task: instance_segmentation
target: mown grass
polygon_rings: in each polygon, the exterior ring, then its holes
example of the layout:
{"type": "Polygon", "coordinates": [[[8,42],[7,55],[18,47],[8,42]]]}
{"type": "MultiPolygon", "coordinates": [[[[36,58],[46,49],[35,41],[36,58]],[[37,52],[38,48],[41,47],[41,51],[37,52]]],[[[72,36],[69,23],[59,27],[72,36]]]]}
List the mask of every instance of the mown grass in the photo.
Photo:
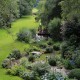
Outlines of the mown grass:
{"type": "Polygon", "coordinates": [[[5,74],[6,72],[6,70],[1,67],[1,64],[4,59],[9,55],[7,54],[10,54],[12,50],[17,49],[18,49],[22,51],[25,49],[23,48],[28,48],[31,46],[28,44],[22,43],[17,41],[16,38],[16,36],[20,29],[25,28],[25,27],[29,29],[33,28],[37,29],[38,25],[39,24],[35,22],[34,16],[24,16],[23,18],[19,19],[12,23],[12,28],[7,30],[1,29],[0,30],[0,80],[21,80],[21,78],[17,77],[10,76],[5,74]]]}

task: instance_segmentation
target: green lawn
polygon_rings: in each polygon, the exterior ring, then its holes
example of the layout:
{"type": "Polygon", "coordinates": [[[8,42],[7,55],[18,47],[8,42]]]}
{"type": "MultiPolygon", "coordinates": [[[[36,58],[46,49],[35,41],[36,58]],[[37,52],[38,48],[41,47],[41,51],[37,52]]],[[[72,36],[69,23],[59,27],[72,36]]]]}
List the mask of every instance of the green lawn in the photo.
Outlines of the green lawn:
{"type": "Polygon", "coordinates": [[[29,29],[33,28],[37,29],[37,28],[39,24],[35,22],[34,16],[26,16],[22,18],[17,20],[16,21],[12,23],[12,28],[7,31],[8,30],[0,29],[0,80],[21,80],[21,78],[17,77],[10,76],[5,74],[6,72],[6,70],[1,68],[1,64],[3,60],[7,57],[10,52],[15,49],[19,49],[19,50],[23,51],[24,48],[27,48],[31,45],[23,43],[22,43],[15,40],[16,39],[16,35],[19,31],[21,29],[25,27],[29,29]],[[9,31],[10,33],[11,34],[8,33],[9,31]]]}

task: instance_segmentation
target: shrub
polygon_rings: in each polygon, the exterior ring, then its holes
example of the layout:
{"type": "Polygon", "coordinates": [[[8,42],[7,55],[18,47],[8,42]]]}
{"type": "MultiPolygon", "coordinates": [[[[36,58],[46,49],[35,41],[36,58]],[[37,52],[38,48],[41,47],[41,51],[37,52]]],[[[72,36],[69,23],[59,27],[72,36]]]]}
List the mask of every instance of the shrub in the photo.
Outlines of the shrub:
{"type": "Polygon", "coordinates": [[[39,74],[33,71],[30,75],[30,80],[41,80],[39,75],[37,75],[39,74]]]}
{"type": "Polygon", "coordinates": [[[68,42],[63,42],[60,47],[61,52],[62,56],[62,58],[71,59],[72,59],[72,55],[74,54],[75,46],[76,45],[70,46],[69,47],[68,42]]]}
{"type": "Polygon", "coordinates": [[[79,46],[80,40],[80,30],[79,32],[80,28],[80,23],[78,21],[77,17],[73,17],[73,19],[71,20],[69,20],[65,22],[64,23],[61,29],[62,29],[62,32],[61,32],[63,36],[64,40],[70,41],[68,42],[72,45],[79,46]]]}
{"type": "Polygon", "coordinates": [[[55,75],[56,79],[57,80],[65,80],[61,73],[57,72],[55,75]]]}
{"type": "Polygon", "coordinates": [[[25,71],[21,77],[25,80],[41,80],[39,76],[36,72],[27,72],[29,73],[26,72],[25,71]]]}
{"type": "Polygon", "coordinates": [[[48,64],[39,62],[39,63],[34,64],[32,70],[33,68],[33,71],[37,72],[40,76],[45,74],[45,73],[49,72],[50,67],[49,66],[48,64]]]}
{"type": "Polygon", "coordinates": [[[46,80],[44,79],[49,80],[67,80],[69,79],[64,79],[64,78],[61,73],[58,73],[58,72],[54,74],[53,72],[48,72],[50,73],[45,73],[47,74],[43,75],[41,80],[46,80]]]}
{"type": "Polygon", "coordinates": [[[13,50],[12,52],[8,57],[8,58],[12,58],[19,59],[21,58],[21,54],[19,50],[13,50]]]}
{"type": "Polygon", "coordinates": [[[28,58],[28,61],[33,62],[35,61],[35,57],[32,55],[31,54],[28,58]]]}
{"type": "Polygon", "coordinates": [[[30,29],[31,34],[32,38],[35,38],[36,36],[36,30],[34,29],[30,29]]]}
{"type": "Polygon", "coordinates": [[[24,80],[30,80],[30,76],[29,78],[30,73],[24,72],[23,73],[21,76],[24,80]]]}
{"type": "Polygon", "coordinates": [[[11,59],[5,59],[2,63],[2,67],[5,68],[10,68],[11,67],[10,60],[11,59]]]}
{"type": "Polygon", "coordinates": [[[39,47],[44,48],[46,48],[47,45],[45,44],[40,44],[39,47]]]}
{"type": "Polygon", "coordinates": [[[60,33],[61,29],[60,31],[61,24],[61,20],[58,18],[53,18],[55,19],[51,20],[48,26],[48,29],[52,39],[55,41],[60,41],[61,39],[61,34],[60,33]],[[58,33],[57,35],[55,34],[58,33]]]}
{"type": "Polygon", "coordinates": [[[69,60],[64,60],[63,64],[64,62],[64,67],[67,69],[74,69],[75,67],[75,65],[69,60]]]}
{"type": "Polygon", "coordinates": [[[7,70],[7,74],[15,76],[21,76],[25,70],[25,68],[21,66],[17,65],[14,66],[10,69],[7,70]]]}
{"type": "Polygon", "coordinates": [[[49,42],[46,44],[51,45],[53,44],[53,42],[49,42]]]}
{"type": "Polygon", "coordinates": [[[66,42],[64,42],[60,45],[61,55],[62,53],[62,58],[65,58],[65,53],[68,49],[67,48],[68,46],[66,42]]]}
{"type": "Polygon", "coordinates": [[[75,62],[74,60],[76,67],[80,68],[80,55],[79,55],[75,58],[75,62]]]}
{"type": "Polygon", "coordinates": [[[44,79],[50,80],[52,80],[56,79],[56,78],[54,73],[49,73],[51,72],[47,73],[46,74],[42,76],[41,80],[46,80],[44,79]]]}
{"type": "Polygon", "coordinates": [[[40,51],[40,49],[38,47],[34,46],[32,47],[32,51],[40,51]]]}
{"type": "Polygon", "coordinates": [[[43,41],[44,42],[40,41],[42,42],[38,43],[39,47],[42,48],[42,49],[47,47],[47,44],[43,41]]]}
{"type": "Polygon", "coordinates": [[[52,66],[56,66],[56,59],[54,57],[50,57],[48,60],[49,64],[52,66]]]}
{"type": "Polygon", "coordinates": [[[17,36],[17,40],[27,42],[25,43],[29,43],[31,36],[31,32],[30,31],[26,29],[21,29],[23,30],[20,30],[17,36]]]}
{"type": "Polygon", "coordinates": [[[53,47],[53,49],[56,51],[60,50],[60,44],[56,43],[58,44],[54,44],[53,47]]]}
{"type": "Polygon", "coordinates": [[[26,68],[30,70],[32,70],[32,65],[27,65],[26,68]]]}
{"type": "Polygon", "coordinates": [[[25,67],[26,67],[28,62],[26,57],[24,57],[20,59],[20,65],[24,66],[25,67]]]}
{"type": "Polygon", "coordinates": [[[35,17],[35,21],[38,22],[39,21],[39,17],[35,17]]]}
{"type": "Polygon", "coordinates": [[[51,47],[47,47],[45,53],[52,53],[53,52],[53,48],[51,47]]]}
{"type": "Polygon", "coordinates": [[[80,69],[74,69],[69,73],[68,77],[69,75],[69,78],[75,78],[79,80],[80,80],[80,69]]]}
{"type": "Polygon", "coordinates": [[[53,43],[52,39],[49,39],[47,43],[49,45],[53,45],[54,41],[53,43]]]}

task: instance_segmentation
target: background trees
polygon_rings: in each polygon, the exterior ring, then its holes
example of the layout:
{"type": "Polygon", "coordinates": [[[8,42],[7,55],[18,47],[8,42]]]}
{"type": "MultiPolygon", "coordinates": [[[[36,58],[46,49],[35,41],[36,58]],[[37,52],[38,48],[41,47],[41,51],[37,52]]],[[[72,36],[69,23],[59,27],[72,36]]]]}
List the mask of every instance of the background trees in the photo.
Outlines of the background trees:
{"type": "Polygon", "coordinates": [[[33,7],[36,0],[19,0],[19,4],[20,16],[21,18],[21,16],[30,14],[32,10],[32,6],[33,7]]]}
{"type": "Polygon", "coordinates": [[[43,25],[48,25],[46,24],[50,22],[49,21],[53,19],[54,17],[58,17],[61,18],[61,11],[62,13],[61,9],[61,5],[60,7],[59,2],[62,0],[46,0],[44,7],[45,8],[43,13],[41,15],[41,21],[43,25]]]}
{"type": "Polygon", "coordinates": [[[79,20],[80,18],[80,0],[65,0],[61,2],[62,15],[63,19],[68,19],[68,20],[73,18],[75,15],[79,20]]]}
{"type": "MultiPolygon", "coordinates": [[[[54,36],[57,34],[52,34],[55,32],[53,31],[56,25],[55,25],[57,23],[55,18],[60,18],[61,20],[60,25],[62,25],[63,25],[62,28],[60,27],[59,26],[59,25],[57,25],[59,28],[59,31],[60,30],[60,28],[61,28],[62,31],[60,31],[59,32],[59,35],[61,32],[63,36],[64,35],[63,39],[65,36],[65,39],[68,35],[70,36],[66,39],[69,39],[67,40],[72,39],[72,33],[75,34],[74,36],[75,38],[76,39],[76,35],[78,36],[79,39],[79,33],[78,30],[79,32],[80,22],[79,24],[80,20],[80,9],[79,4],[80,6],[80,1],[79,0],[75,1],[77,0],[68,0],[70,1],[66,0],[45,0],[45,3],[43,4],[39,3],[44,6],[41,7],[43,8],[41,9],[43,10],[39,11],[40,15],[40,17],[42,25],[44,25],[46,28],[47,26],[50,33],[51,34],[54,36]]],[[[57,29],[56,28],[55,33],[57,33],[58,29],[57,29]]],[[[78,40],[80,39],[77,40],[76,41],[78,44],[79,41],[78,40]]]]}
{"type": "Polygon", "coordinates": [[[1,0],[0,3],[1,1],[0,6],[0,27],[11,27],[11,22],[15,19],[19,17],[19,11],[18,7],[17,0],[13,1],[14,0],[1,0]]]}
{"type": "Polygon", "coordinates": [[[80,32],[80,21],[79,23],[80,19],[80,9],[79,11],[80,7],[79,4],[80,6],[80,0],[72,0],[66,1],[68,0],[65,0],[61,2],[62,13],[62,17],[64,21],[63,25],[61,29],[62,29],[62,34],[64,39],[65,38],[66,41],[70,41],[68,42],[73,44],[71,45],[75,45],[78,46],[80,42],[80,36],[79,36],[80,34],[79,30],[80,32]]]}
{"type": "Polygon", "coordinates": [[[36,0],[0,0],[0,27],[11,27],[11,22],[15,20],[17,18],[21,17],[21,16],[30,14],[32,10],[34,4],[36,0]]]}
{"type": "Polygon", "coordinates": [[[48,27],[48,30],[50,34],[52,39],[57,40],[61,40],[61,38],[59,37],[61,37],[60,33],[61,21],[60,22],[61,15],[61,11],[62,13],[60,2],[63,0],[45,0],[43,1],[44,3],[43,4],[41,3],[42,1],[41,0],[39,4],[40,9],[39,12],[39,16],[41,20],[42,25],[44,25],[47,29],[48,27]],[[59,35],[56,35],[57,31],[59,35]],[[41,5],[43,6],[41,7],[40,8],[41,5]]]}

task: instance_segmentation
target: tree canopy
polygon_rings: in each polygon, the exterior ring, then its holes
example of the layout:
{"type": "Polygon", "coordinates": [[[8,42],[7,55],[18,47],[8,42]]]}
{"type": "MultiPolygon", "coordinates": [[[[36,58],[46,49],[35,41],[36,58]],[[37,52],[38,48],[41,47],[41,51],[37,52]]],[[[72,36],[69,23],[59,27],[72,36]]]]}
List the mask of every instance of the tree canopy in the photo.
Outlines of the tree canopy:
{"type": "Polygon", "coordinates": [[[11,27],[11,22],[18,18],[24,16],[22,15],[27,15],[31,13],[33,7],[36,0],[0,0],[0,27],[11,27]]]}

